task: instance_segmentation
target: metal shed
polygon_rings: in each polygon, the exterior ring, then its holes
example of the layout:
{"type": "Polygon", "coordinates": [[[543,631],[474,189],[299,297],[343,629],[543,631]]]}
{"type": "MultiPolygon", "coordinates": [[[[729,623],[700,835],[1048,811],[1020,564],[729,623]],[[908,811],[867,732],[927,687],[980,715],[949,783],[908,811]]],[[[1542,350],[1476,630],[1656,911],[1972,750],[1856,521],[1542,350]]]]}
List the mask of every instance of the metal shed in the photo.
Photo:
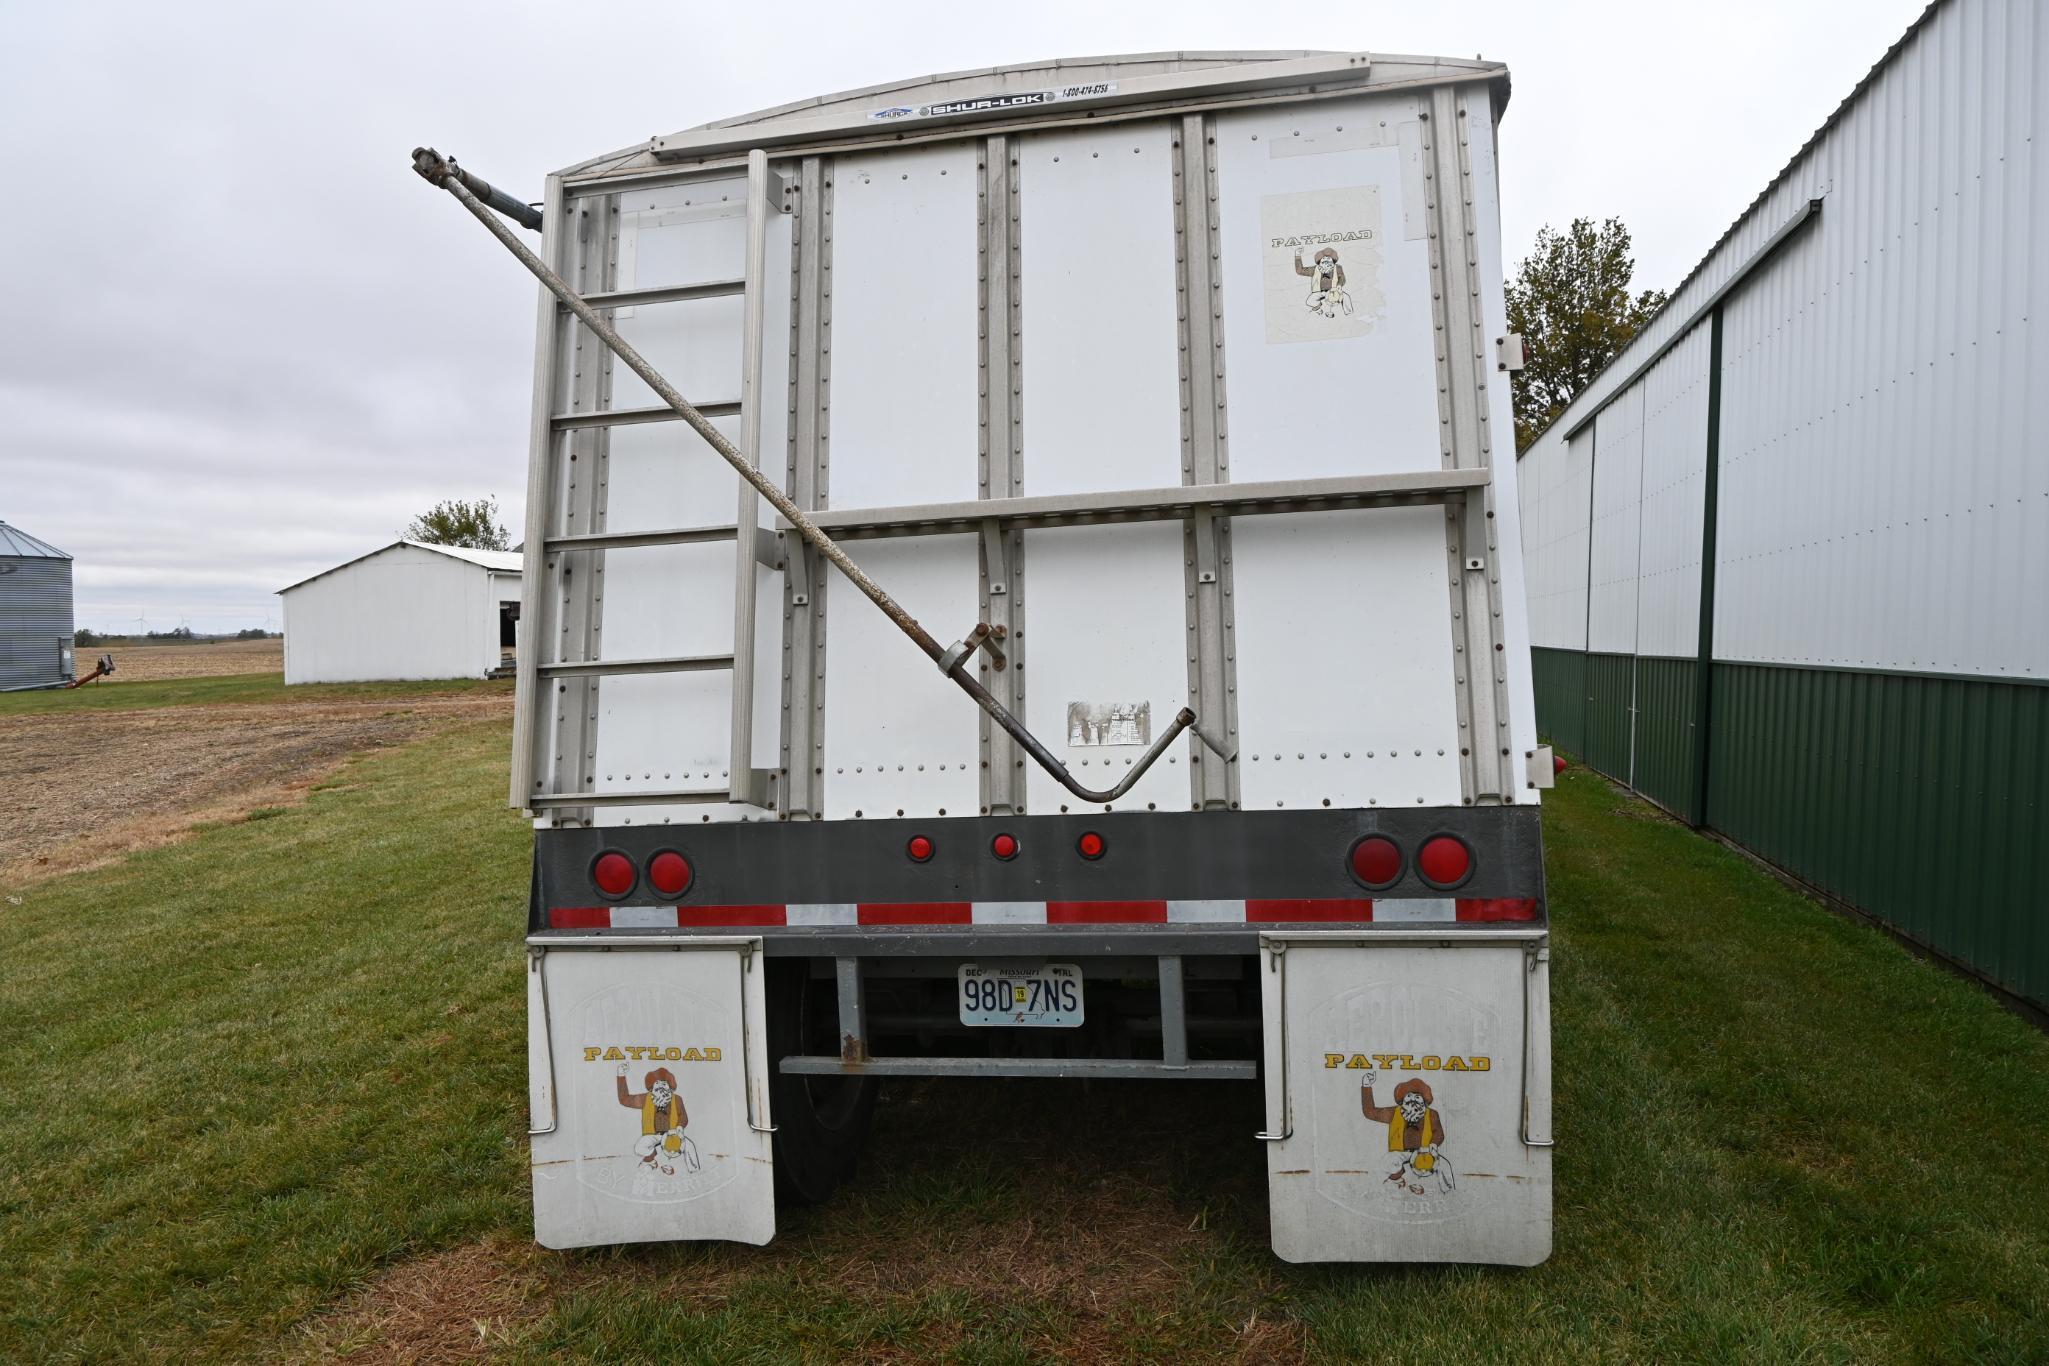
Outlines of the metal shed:
{"type": "Polygon", "coordinates": [[[402,540],[279,590],[284,602],[286,683],[487,677],[511,663],[519,613],[521,555],[511,552],[482,550],[402,540]]]}
{"type": "Polygon", "coordinates": [[[74,633],[72,559],[67,553],[0,521],[0,690],[52,687],[74,677],[74,633]]]}
{"type": "Polygon", "coordinates": [[[1935,0],[1708,254],[1641,334],[1522,457],[1520,481],[1540,726],[1560,744],[1694,824],[1713,828],[1819,889],[2025,1000],[2049,1005],[2049,935],[2032,889],[2049,825],[2049,403],[2039,324],[2049,306],[2049,224],[2042,216],[2049,138],[2049,15],[2033,0],[1935,0]]]}

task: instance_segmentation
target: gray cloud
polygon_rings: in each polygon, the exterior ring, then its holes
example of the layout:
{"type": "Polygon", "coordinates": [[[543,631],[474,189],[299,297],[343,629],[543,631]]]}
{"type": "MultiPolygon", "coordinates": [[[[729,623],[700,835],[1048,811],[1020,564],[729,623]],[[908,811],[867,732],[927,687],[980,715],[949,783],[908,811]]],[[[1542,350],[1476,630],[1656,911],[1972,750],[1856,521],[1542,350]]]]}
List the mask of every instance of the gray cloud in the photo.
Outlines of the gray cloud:
{"type": "Polygon", "coordinates": [[[815,5],[59,5],[10,8],[0,51],[0,166],[14,190],[0,232],[8,279],[0,314],[0,515],[75,555],[80,623],[229,629],[276,618],[276,588],[387,541],[411,515],[439,498],[496,493],[515,527],[523,484],[535,288],[472,222],[416,182],[405,156],[429,141],[518,192],[537,194],[545,171],[651,135],[795,98],[926,72],[1097,52],[1193,48],[1336,47],[1503,57],[1515,68],[1515,94],[1504,125],[1504,236],[1514,255],[1542,222],[1619,213],[1636,231],[1644,283],[1674,284],[1920,8],[1920,0],[1723,4],[1712,15],[1610,0],[1420,6],[1200,3],[973,8],[937,4],[815,5]]]}

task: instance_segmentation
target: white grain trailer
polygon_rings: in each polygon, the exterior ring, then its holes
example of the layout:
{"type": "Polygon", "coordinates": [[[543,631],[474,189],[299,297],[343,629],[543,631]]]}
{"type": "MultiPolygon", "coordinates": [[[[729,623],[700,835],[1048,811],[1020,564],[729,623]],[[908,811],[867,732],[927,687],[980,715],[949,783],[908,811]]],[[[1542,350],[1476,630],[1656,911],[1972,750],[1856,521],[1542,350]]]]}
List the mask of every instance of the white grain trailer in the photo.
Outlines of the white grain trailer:
{"type": "Polygon", "coordinates": [[[1537,791],[1550,780],[1531,707],[1515,502],[1494,160],[1506,69],[1478,61],[1295,52],[1139,55],[965,73],[821,98],[656,139],[551,176],[538,213],[424,149],[415,160],[542,276],[512,799],[537,825],[528,949],[536,1236],[546,1245],[772,1237],[776,1194],[817,1201],[849,1176],[883,1076],[1174,1078],[1265,1087],[1265,1144],[1275,1251],[1286,1260],[1540,1262],[1552,1245],[1548,952],[1537,791]],[[544,231],[536,252],[493,209],[544,231]]]}

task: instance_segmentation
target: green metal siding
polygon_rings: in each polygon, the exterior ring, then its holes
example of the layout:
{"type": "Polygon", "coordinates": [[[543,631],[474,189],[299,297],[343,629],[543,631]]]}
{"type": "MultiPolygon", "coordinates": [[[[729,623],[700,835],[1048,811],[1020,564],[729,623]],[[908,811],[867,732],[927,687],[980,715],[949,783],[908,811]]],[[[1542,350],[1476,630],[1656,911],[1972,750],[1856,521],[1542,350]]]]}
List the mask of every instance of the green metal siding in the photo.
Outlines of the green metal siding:
{"type": "Polygon", "coordinates": [[[1692,824],[1698,823],[1695,764],[1697,667],[1695,659],[1639,657],[1636,662],[1636,718],[1633,788],[1692,824]]]}
{"type": "Polygon", "coordinates": [[[1583,757],[1592,767],[1627,782],[1630,774],[1634,656],[1591,653],[1586,656],[1587,685],[1583,757]]]}
{"type": "Polygon", "coordinates": [[[1586,687],[1585,655],[1582,651],[1549,648],[1532,648],[1533,690],[1539,731],[1554,745],[1576,756],[1583,752],[1586,687]]]}
{"type": "Polygon", "coordinates": [[[2022,997],[2049,1005],[2049,904],[2040,893],[2038,866],[2049,841],[2049,686],[1994,681],[1718,662],[1715,669],[1707,823],[1765,858],[2022,997]]]}

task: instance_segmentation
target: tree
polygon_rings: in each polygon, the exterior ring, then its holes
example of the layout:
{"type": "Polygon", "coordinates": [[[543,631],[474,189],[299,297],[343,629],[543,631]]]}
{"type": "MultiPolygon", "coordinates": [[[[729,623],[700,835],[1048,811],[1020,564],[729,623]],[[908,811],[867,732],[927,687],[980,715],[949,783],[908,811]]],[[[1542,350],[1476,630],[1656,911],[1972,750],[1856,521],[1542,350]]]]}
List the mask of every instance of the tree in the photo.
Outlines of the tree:
{"type": "Polygon", "coordinates": [[[475,501],[451,500],[438,503],[428,512],[418,517],[401,533],[404,539],[428,543],[489,550],[504,550],[508,548],[509,532],[497,519],[496,498],[483,498],[475,501]]]}
{"type": "Polygon", "coordinates": [[[1631,297],[1634,264],[1631,234],[1619,219],[1609,218],[1597,228],[1590,219],[1576,218],[1565,233],[1541,227],[1533,249],[1505,288],[1509,329],[1524,336],[1528,352],[1525,367],[1515,375],[1512,388],[1518,453],[1528,447],[1639,331],[1668,297],[1664,290],[1646,290],[1631,297]]]}

